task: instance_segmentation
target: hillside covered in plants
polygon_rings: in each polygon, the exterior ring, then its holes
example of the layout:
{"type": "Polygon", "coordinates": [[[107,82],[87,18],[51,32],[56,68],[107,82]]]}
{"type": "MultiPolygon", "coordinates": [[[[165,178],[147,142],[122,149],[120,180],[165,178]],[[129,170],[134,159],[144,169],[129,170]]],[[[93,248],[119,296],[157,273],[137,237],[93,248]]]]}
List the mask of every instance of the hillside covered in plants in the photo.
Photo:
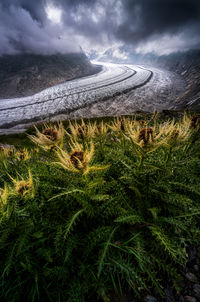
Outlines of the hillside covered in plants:
{"type": "Polygon", "coordinates": [[[98,302],[129,301],[130,292],[136,301],[143,301],[143,297],[154,291],[158,299],[163,299],[166,282],[173,288],[178,299],[182,289],[183,273],[188,257],[188,248],[192,246],[198,249],[200,232],[200,193],[199,182],[200,160],[200,137],[199,132],[200,116],[185,114],[176,119],[162,119],[156,111],[152,116],[146,114],[116,118],[106,118],[87,121],[76,121],[54,124],[45,124],[29,131],[27,135],[1,137],[0,158],[0,234],[0,301],[16,302],[21,301],[37,301],[98,302]]]}

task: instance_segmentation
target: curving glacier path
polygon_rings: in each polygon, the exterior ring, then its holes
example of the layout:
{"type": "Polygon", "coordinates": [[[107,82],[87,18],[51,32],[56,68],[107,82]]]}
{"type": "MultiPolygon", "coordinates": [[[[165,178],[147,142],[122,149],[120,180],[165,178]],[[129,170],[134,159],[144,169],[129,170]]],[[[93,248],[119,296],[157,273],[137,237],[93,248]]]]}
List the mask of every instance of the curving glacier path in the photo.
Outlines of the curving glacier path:
{"type": "MultiPolygon", "coordinates": [[[[171,81],[172,76],[167,72],[154,69],[149,70],[143,67],[134,65],[124,65],[101,63],[102,67],[102,71],[97,74],[83,78],[70,81],[48,88],[32,96],[12,99],[0,99],[0,134],[5,134],[18,132],[22,132],[31,125],[44,121],[81,117],[87,117],[107,115],[126,114],[132,114],[133,108],[137,108],[137,99],[142,106],[146,103],[141,101],[145,96],[150,95],[153,87],[157,87],[158,91],[162,87],[162,83],[171,81]],[[121,100],[117,100],[121,96],[130,96],[121,100]],[[119,111],[123,108],[127,109],[124,111],[119,111]],[[130,108],[131,103],[132,109],[130,108]]],[[[167,91],[172,91],[171,84],[167,86],[167,91]]]]}
{"type": "Polygon", "coordinates": [[[18,132],[23,131],[32,124],[46,120],[48,120],[53,117],[59,116],[62,114],[68,114],[75,110],[95,102],[111,98],[123,92],[127,92],[135,88],[140,87],[148,82],[152,76],[152,71],[146,69],[138,66],[132,66],[109,64],[104,64],[101,72],[97,74],[83,78],[70,81],[48,88],[32,96],[12,99],[0,99],[0,134],[18,132]]]}

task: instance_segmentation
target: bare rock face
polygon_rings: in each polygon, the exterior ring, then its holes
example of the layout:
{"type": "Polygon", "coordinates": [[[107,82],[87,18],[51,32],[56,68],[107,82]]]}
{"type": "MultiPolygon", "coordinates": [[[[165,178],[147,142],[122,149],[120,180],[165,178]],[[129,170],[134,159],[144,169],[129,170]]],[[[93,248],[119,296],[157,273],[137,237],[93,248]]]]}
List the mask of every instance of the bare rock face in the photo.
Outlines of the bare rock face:
{"type": "MultiPolygon", "coordinates": [[[[119,58],[115,57],[115,52],[116,48],[111,48],[105,51],[105,53],[97,60],[102,61],[109,61],[114,63],[135,64],[140,64],[151,69],[151,67],[155,67],[170,71],[175,73],[182,77],[182,79],[186,81],[186,87],[185,91],[180,94],[177,98],[175,104],[175,109],[177,110],[188,109],[196,111],[200,111],[200,49],[191,50],[184,52],[177,52],[167,55],[157,55],[152,53],[144,54],[137,53],[132,50],[131,47],[125,45],[117,48],[120,53],[125,54],[125,58],[119,58]]],[[[96,54],[91,52],[90,57],[94,60],[96,54]]]]}
{"type": "Polygon", "coordinates": [[[0,99],[5,98],[10,98],[28,96],[36,93],[44,89],[66,81],[85,76],[91,75],[99,71],[100,67],[91,64],[89,60],[84,53],[72,53],[74,54],[44,56],[40,55],[25,54],[15,55],[8,55],[0,57],[0,99]]]}
{"type": "Polygon", "coordinates": [[[199,111],[200,109],[200,50],[193,50],[183,53],[179,53],[173,54],[166,56],[162,56],[157,59],[156,64],[174,72],[178,74],[183,78],[184,78],[187,84],[186,90],[176,99],[177,109],[184,109],[186,108],[199,111]]]}

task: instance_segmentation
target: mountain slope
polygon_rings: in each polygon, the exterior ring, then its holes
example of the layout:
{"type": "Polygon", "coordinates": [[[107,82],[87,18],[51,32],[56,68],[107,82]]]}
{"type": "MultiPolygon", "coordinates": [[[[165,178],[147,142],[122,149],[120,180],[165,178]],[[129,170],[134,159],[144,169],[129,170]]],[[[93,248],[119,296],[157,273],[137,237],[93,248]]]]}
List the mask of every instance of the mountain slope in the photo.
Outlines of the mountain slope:
{"type": "Polygon", "coordinates": [[[119,47],[114,47],[107,50],[102,54],[98,56],[92,53],[92,58],[99,61],[107,62],[131,64],[140,64],[145,66],[161,68],[167,70],[174,72],[178,74],[186,81],[187,85],[186,90],[178,97],[176,101],[178,109],[183,108],[188,108],[194,110],[200,110],[200,50],[189,50],[191,51],[173,53],[168,55],[161,55],[161,56],[151,53],[143,54],[137,53],[127,46],[121,46],[119,47]]]}
{"type": "Polygon", "coordinates": [[[91,64],[89,60],[84,53],[75,53],[73,54],[45,56],[28,54],[18,55],[9,55],[0,57],[0,98],[9,98],[26,96],[31,95],[48,87],[76,78],[93,74],[99,71],[99,67],[91,64]]]}

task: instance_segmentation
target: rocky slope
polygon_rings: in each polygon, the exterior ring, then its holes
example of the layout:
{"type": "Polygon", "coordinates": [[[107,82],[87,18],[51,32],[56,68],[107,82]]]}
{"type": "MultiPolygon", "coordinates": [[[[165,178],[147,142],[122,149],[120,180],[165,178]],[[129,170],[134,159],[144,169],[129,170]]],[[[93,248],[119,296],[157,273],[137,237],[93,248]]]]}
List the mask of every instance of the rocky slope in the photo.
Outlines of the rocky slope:
{"type": "Polygon", "coordinates": [[[187,84],[186,89],[176,100],[176,104],[177,108],[188,108],[192,110],[200,110],[200,50],[196,50],[190,51],[183,53],[178,53],[167,56],[161,56],[151,62],[156,65],[174,72],[182,76],[185,80],[187,84]]]}
{"type": "Polygon", "coordinates": [[[123,46],[108,49],[105,53],[96,58],[94,53],[89,54],[91,58],[101,61],[109,61],[115,63],[136,64],[140,64],[145,66],[162,68],[176,73],[180,75],[187,83],[185,91],[179,95],[175,102],[175,107],[178,109],[183,109],[200,110],[200,50],[191,50],[186,52],[182,52],[174,53],[169,55],[165,55],[159,56],[151,53],[145,54],[140,54],[132,51],[130,47],[123,46]]]}
{"type": "Polygon", "coordinates": [[[40,91],[48,87],[73,79],[93,74],[99,71],[100,67],[91,64],[91,63],[84,53],[74,53],[76,54],[56,55],[47,56],[26,54],[20,55],[10,55],[0,57],[0,99],[17,97],[28,96],[40,91]]]}

